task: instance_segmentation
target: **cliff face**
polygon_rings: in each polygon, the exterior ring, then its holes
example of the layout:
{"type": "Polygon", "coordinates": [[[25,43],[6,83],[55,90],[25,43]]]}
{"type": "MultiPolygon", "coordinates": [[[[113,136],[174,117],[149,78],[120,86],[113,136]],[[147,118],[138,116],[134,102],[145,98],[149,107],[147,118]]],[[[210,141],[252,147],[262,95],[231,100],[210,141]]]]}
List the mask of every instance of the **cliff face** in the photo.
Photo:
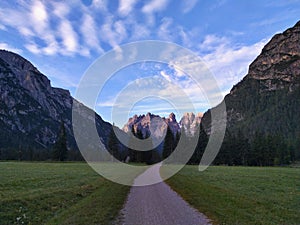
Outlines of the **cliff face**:
{"type": "MultiPolygon", "coordinates": [[[[0,50],[0,122],[1,126],[0,137],[0,148],[6,148],[19,147],[24,148],[28,147],[49,149],[56,140],[61,120],[65,125],[67,133],[69,147],[73,149],[77,149],[72,130],[72,104],[76,102],[70,95],[69,91],[58,88],[51,87],[49,79],[38,71],[31,63],[22,57],[14,53],[2,50],[0,50]]],[[[111,125],[105,122],[97,114],[96,121],[100,135],[104,143],[106,141],[111,125]]]]}
{"type": "MultiPolygon", "coordinates": [[[[234,132],[241,129],[247,136],[251,136],[256,132],[260,132],[270,134],[278,134],[292,138],[299,132],[300,116],[299,117],[300,105],[299,99],[300,92],[300,20],[295,26],[280,34],[276,34],[264,48],[259,56],[250,64],[248,73],[241,82],[234,86],[224,100],[226,104],[227,112],[227,125],[228,129],[234,132]]],[[[208,132],[210,131],[210,110],[204,114],[202,121],[208,132]]]]}
{"type": "Polygon", "coordinates": [[[200,123],[203,115],[202,113],[199,113],[195,115],[194,113],[185,113],[181,119],[179,123],[181,125],[179,126],[184,128],[186,133],[191,135],[195,135],[194,134],[200,123]]]}

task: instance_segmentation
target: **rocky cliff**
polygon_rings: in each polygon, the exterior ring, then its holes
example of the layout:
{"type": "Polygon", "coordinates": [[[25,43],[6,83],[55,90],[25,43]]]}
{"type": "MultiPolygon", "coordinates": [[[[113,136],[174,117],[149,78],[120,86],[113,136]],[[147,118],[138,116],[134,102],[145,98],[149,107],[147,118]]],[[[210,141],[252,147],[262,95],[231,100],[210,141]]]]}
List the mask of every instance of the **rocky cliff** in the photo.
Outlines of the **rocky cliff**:
{"type": "Polygon", "coordinates": [[[201,121],[203,114],[204,113],[199,113],[195,115],[194,113],[185,113],[179,122],[180,127],[184,127],[186,133],[191,135],[192,136],[193,136],[201,121]]]}

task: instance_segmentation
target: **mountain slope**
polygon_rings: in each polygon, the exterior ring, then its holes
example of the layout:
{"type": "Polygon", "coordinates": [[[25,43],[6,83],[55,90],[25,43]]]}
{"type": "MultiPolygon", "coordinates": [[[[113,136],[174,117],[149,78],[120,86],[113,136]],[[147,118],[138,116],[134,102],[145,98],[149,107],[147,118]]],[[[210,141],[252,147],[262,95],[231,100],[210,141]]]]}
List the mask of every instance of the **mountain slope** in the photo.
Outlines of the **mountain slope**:
{"type": "MultiPolygon", "coordinates": [[[[60,124],[63,120],[67,133],[68,145],[70,149],[77,149],[72,129],[72,107],[73,103],[79,104],[76,100],[71,97],[69,91],[63,89],[51,87],[49,79],[35,68],[29,61],[14,53],[3,50],[0,50],[0,123],[1,127],[0,134],[0,149],[12,148],[27,149],[25,148],[44,149],[50,149],[56,140],[60,124]]],[[[96,123],[99,134],[103,142],[106,143],[111,126],[109,123],[103,121],[100,116],[96,115],[96,123]]],[[[91,110],[85,107],[85,110],[90,111],[91,110]]]]}
{"type": "MultiPolygon", "coordinates": [[[[299,138],[300,130],[300,44],[300,20],[296,25],[280,34],[275,35],[263,49],[261,53],[250,65],[248,73],[241,82],[234,86],[230,92],[224,99],[227,110],[227,129],[232,133],[238,133],[239,130],[247,137],[252,138],[256,133],[260,133],[268,135],[277,135],[282,136],[287,140],[295,140],[299,138]]],[[[210,132],[210,110],[204,114],[202,122],[207,132],[210,132]]]]}

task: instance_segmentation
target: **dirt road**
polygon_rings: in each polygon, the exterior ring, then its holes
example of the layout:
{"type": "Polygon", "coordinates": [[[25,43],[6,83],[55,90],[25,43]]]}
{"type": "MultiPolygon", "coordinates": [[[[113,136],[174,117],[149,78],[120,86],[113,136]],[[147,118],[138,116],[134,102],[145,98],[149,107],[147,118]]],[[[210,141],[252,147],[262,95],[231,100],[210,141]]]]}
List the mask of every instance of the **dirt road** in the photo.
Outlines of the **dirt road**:
{"type": "MultiPolygon", "coordinates": [[[[121,213],[120,220],[120,224],[127,225],[187,225],[206,224],[210,224],[208,218],[194,209],[175,192],[164,182],[160,182],[160,183],[152,185],[138,187],[134,186],[132,187],[126,203],[121,213]]],[[[142,181],[156,179],[160,178],[159,169],[161,165],[155,165],[136,178],[134,182],[138,184],[142,181]]]]}

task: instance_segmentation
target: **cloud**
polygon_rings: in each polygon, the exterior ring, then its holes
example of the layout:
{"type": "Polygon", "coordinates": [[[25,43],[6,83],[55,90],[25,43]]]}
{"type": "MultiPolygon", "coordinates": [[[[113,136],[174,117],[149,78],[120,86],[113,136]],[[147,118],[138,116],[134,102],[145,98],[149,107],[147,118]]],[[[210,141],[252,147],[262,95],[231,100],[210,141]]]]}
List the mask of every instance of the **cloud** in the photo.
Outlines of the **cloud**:
{"type": "Polygon", "coordinates": [[[158,37],[163,40],[171,41],[172,40],[174,36],[173,32],[171,32],[172,24],[173,24],[173,20],[172,18],[164,17],[162,20],[162,22],[158,29],[158,37]]]}
{"type": "Polygon", "coordinates": [[[131,40],[138,40],[143,39],[147,37],[149,37],[151,32],[149,28],[144,25],[139,24],[137,23],[133,23],[133,29],[131,35],[131,40]]]}
{"type": "Polygon", "coordinates": [[[268,39],[264,39],[256,43],[249,45],[234,44],[229,38],[224,37],[220,37],[213,35],[207,35],[204,40],[199,46],[201,56],[206,64],[215,76],[223,92],[228,92],[232,85],[238,82],[247,74],[247,70],[250,63],[258,56],[262,49],[265,44],[267,43],[268,39]]]}
{"type": "Polygon", "coordinates": [[[34,1],[34,2],[31,8],[30,16],[32,27],[37,33],[42,34],[48,27],[48,13],[47,13],[45,5],[40,1],[34,1]]]}
{"type": "Polygon", "coordinates": [[[70,8],[68,4],[61,2],[51,2],[53,10],[52,13],[56,16],[63,19],[67,17],[66,16],[70,13],[70,8]]]}
{"type": "Polygon", "coordinates": [[[165,71],[161,71],[160,73],[162,77],[166,79],[167,81],[171,82],[171,79],[169,75],[167,75],[165,71]]]}
{"type": "Polygon", "coordinates": [[[113,15],[109,15],[111,16],[107,16],[105,21],[101,28],[101,32],[102,36],[101,37],[102,41],[106,42],[107,43],[113,48],[117,47],[127,36],[127,31],[125,25],[125,23],[121,20],[119,20],[115,21],[115,19],[113,15]]]}
{"type": "Polygon", "coordinates": [[[118,11],[121,16],[126,16],[132,11],[134,7],[137,2],[137,0],[120,0],[119,2],[119,6],[118,11]]]}
{"type": "Polygon", "coordinates": [[[25,48],[29,51],[34,54],[39,54],[41,53],[41,49],[34,43],[27,43],[29,44],[25,44],[25,48]]]}
{"type": "Polygon", "coordinates": [[[228,2],[226,1],[228,0],[218,0],[214,2],[213,1],[212,7],[211,5],[210,10],[214,10],[221,7],[228,2]]]}
{"type": "Polygon", "coordinates": [[[105,13],[108,11],[107,6],[107,2],[108,4],[107,0],[93,0],[91,6],[91,8],[99,10],[105,13]]]}
{"type": "Polygon", "coordinates": [[[5,31],[6,29],[6,27],[2,24],[0,24],[0,30],[1,30],[5,31]]]}
{"type": "Polygon", "coordinates": [[[73,29],[72,24],[67,20],[62,20],[59,26],[59,30],[61,38],[62,38],[64,47],[67,48],[64,50],[68,51],[65,53],[73,53],[77,51],[78,45],[78,40],[77,35],[73,29]]]}
{"type": "Polygon", "coordinates": [[[83,21],[82,23],[81,30],[84,40],[89,47],[93,48],[99,52],[102,53],[105,51],[100,47],[99,42],[99,41],[96,29],[96,25],[94,20],[91,15],[87,14],[86,13],[83,17],[83,21]]]}
{"type": "Polygon", "coordinates": [[[143,6],[142,11],[143,12],[147,14],[150,14],[155,13],[155,12],[164,10],[168,4],[169,0],[152,0],[152,1],[148,3],[143,6]]]}
{"type": "Polygon", "coordinates": [[[189,12],[195,7],[198,2],[198,0],[186,0],[184,1],[183,2],[183,6],[182,11],[184,14],[189,12]]]}
{"type": "Polygon", "coordinates": [[[0,42],[0,49],[2,49],[18,53],[19,54],[21,54],[23,51],[22,50],[9,45],[9,44],[2,42],[0,42]]]}

